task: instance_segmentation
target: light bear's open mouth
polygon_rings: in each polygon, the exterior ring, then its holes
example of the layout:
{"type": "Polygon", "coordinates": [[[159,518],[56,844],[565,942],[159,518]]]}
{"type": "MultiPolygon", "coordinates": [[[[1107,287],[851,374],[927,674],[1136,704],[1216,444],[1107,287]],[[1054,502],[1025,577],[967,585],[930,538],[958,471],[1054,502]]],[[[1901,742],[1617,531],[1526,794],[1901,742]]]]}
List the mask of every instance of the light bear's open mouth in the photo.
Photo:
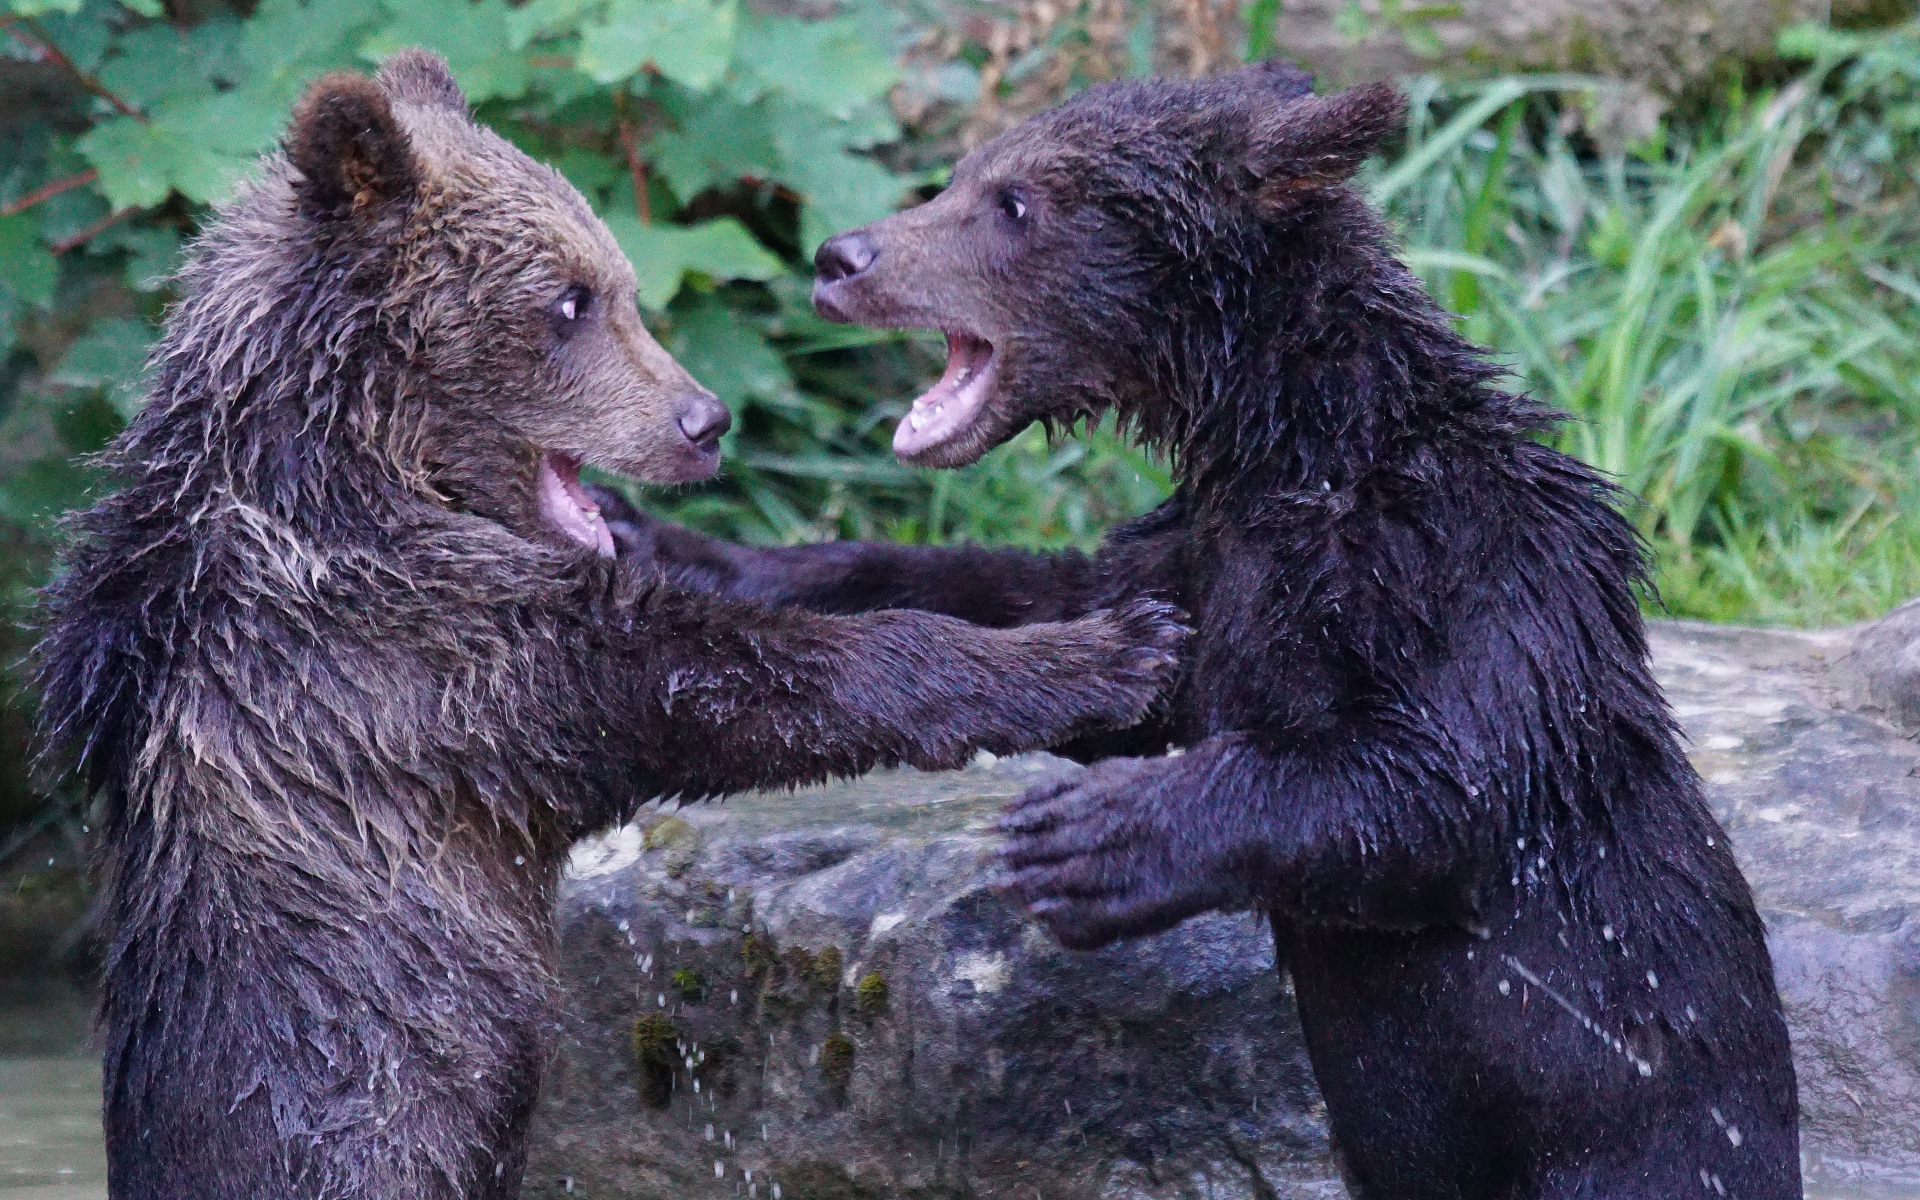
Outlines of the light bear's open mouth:
{"type": "Polygon", "coordinates": [[[611,533],[598,507],[579,483],[580,459],[549,450],[541,455],[538,468],[537,493],[541,515],[566,537],[606,558],[615,557],[615,547],[611,533]]]}
{"type": "Polygon", "coordinates": [[[947,332],[948,360],[943,376],[932,388],[915,400],[897,428],[893,443],[895,453],[910,460],[953,440],[975,423],[991,393],[999,362],[992,343],[967,333],[947,332]]]}

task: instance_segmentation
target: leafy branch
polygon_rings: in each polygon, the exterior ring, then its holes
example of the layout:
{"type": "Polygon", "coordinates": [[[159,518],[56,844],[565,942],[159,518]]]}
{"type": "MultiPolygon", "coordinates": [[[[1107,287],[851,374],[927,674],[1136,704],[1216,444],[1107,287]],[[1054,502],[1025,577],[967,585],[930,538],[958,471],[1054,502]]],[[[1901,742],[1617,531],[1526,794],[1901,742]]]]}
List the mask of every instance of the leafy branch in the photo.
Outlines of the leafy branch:
{"type": "Polygon", "coordinates": [[[33,25],[31,21],[9,14],[0,16],[0,26],[37,61],[50,61],[60,68],[90,93],[103,99],[125,116],[146,122],[146,114],[100,82],[98,78],[77,66],[55,41],[33,25]]]}

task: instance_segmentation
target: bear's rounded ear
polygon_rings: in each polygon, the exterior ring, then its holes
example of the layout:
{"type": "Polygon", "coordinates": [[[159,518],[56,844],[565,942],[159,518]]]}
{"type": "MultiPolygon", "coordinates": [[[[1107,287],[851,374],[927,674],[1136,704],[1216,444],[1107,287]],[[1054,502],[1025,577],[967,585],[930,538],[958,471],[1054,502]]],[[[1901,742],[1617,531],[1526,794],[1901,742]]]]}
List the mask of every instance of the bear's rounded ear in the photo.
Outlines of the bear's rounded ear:
{"type": "Polygon", "coordinates": [[[1292,62],[1277,58],[1263,61],[1243,68],[1241,73],[1263,93],[1263,98],[1272,101],[1287,101],[1311,95],[1315,78],[1312,73],[1292,62]]]}
{"type": "Polygon", "coordinates": [[[1303,195],[1343,182],[1352,175],[1383,140],[1403,128],[1406,102],[1396,87],[1388,83],[1373,83],[1352,88],[1329,96],[1296,98],[1255,118],[1249,135],[1248,165],[1259,182],[1259,200],[1268,206],[1283,206],[1303,195]]]}
{"type": "Polygon", "coordinates": [[[287,138],[287,156],[300,175],[294,185],[303,207],[321,218],[334,218],[374,209],[414,194],[419,170],[408,139],[395,117],[386,93],[373,81],[357,75],[338,73],[324,76],[312,84],[296,106],[287,138]]]}
{"type": "Polygon", "coordinates": [[[374,79],[394,102],[446,109],[465,115],[469,112],[467,102],[444,59],[430,50],[418,47],[412,47],[398,51],[385,61],[374,79]]]}

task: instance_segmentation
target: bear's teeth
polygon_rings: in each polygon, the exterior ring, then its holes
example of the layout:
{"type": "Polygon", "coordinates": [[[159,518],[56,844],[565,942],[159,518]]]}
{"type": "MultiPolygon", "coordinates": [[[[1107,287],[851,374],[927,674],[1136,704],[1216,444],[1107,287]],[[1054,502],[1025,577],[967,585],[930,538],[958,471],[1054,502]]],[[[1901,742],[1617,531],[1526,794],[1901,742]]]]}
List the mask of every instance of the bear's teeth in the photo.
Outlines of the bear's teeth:
{"type": "Polygon", "coordinates": [[[956,376],[955,384],[964,384],[972,375],[972,367],[962,367],[956,376]]]}

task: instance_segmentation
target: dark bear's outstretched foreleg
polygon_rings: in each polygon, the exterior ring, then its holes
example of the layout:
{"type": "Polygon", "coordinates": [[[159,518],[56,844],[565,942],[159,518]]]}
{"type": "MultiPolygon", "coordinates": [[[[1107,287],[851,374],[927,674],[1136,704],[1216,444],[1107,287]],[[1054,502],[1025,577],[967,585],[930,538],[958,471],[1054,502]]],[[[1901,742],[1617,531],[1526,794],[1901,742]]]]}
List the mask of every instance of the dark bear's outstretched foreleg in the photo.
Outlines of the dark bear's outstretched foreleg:
{"type": "Polygon", "coordinates": [[[786,547],[754,547],[725,542],[643,514],[609,489],[593,489],[623,559],[654,565],[685,587],[778,606],[841,614],[903,608],[938,613],[995,628],[1074,618],[1140,594],[1182,603],[1184,539],[1167,536],[1178,520],[1174,503],[1116,532],[1096,559],[1071,551],[1048,555],[967,545],[931,546],[873,542],[832,542],[786,547]]]}

